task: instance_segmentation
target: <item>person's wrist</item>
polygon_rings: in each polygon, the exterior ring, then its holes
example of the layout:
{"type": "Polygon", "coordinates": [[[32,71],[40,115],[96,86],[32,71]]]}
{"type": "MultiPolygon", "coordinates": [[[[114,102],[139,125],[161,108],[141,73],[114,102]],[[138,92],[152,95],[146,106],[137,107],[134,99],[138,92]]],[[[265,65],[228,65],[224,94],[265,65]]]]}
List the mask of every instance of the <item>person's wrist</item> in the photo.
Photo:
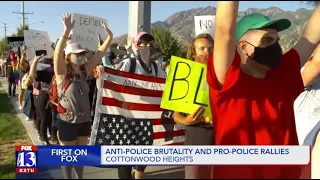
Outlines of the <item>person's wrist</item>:
{"type": "Polygon", "coordinates": [[[63,34],[62,35],[63,37],[68,38],[69,34],[70,34],[71,30],[64,30],[63,34]]]}

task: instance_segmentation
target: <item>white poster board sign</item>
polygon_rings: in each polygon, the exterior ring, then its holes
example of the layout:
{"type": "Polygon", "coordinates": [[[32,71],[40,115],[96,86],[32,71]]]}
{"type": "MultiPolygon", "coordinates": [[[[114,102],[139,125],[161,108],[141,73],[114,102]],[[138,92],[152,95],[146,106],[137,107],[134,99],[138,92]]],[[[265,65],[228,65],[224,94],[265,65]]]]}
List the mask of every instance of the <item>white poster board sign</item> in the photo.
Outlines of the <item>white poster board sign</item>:
{"type": "Polygon", "coordinates": [[[74,13],[72,15],[72,20],[74,20],[75,24],[73,29],[71,33],[72,34],[71,39],[72,37],[71,42],[74,43],[78,43],[83,46],[87,47],[89,50],[96,51],[98,48],[98,34],[100,34],[100,36],[104,41],[106,38],[106,34],[105,30],[101,27],[101,23],[102,21],[106,23],[107,26],[107,20],[97,17],[82,14],[74,13]]]}
{"type": "Polygon", "coordinates": [[[214,38],[215,28],[215,16],[211,15],[206,15],[204,16],[194,16],[195,28],[195,36],[196,36],[200,34],[208,34],[212,36],[212,38],[214,38]]]}
{"type": "Polygon", "coordinates": [[[52,42],[51,42],[49,37],[48,32],[44,31],[32,30],[25,30],[24,33],[24,38],[25,44],[27,47],[27,57],[33,59],[35,56],[35,51],[40,50],[46,50],[47,52],[47,57],[52,57],[53,55],[53,50],[51,46],[52,42]]]}

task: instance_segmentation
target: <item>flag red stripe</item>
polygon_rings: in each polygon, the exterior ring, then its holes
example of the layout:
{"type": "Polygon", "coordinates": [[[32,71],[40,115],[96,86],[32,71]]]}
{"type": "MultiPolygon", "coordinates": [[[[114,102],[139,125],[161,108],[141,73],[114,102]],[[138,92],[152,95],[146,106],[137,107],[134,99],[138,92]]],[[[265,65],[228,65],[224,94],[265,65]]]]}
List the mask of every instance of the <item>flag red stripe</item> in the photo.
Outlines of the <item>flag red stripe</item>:
{"type": "Polygon", "coordinates": [[[154,140],[157,139],[167,138],[179,136],[183,136],[185,135],[185,131],[184,129],[182,130],[173,131],[159,132],[154,132],[153,134],[153,138],[154,140]]]}
{"type": "Polygon", "coordinates": [[[169,119],[154,119],[153,121],[153,125],[158,125],[169,124],[173,124],[171,125],[177,124],[173,121],[175,120],[169,119]]]}
{"type": "Polygon", "coordinates": [[[152,82],[157,83],[162,83],[164,84],[166,80],[166,79],[156,77],[152,76],[148,76],[136,74],[134,74],[127,72],[117,70],[106,67],[104,67],[104,72],[115,75],[125,77],[139,80],[152,82]]]}
{"type": "Polygon", "coordinates": [[[126,102],[120,101],[116,99],[107,97],[103,97],[102,100],[102,105],[109,106],[114,106],[127,110],[145,111],[162,111],[162,108],[161,110],[160,105],[148,104],[144,104],[136,103],[126,102]]]}
{"type": "Polygon", "coordinates": [[[108,89],[112,90],[116,92],[129,94],[136,95],[140,95],[152,97],[162,97],[163,91],[151,90],[146,89],[138,88],[133,87],[125,86],[118,84],[114,83],[104,80],[104,84],[103,87],[104,89],[108,89]]]}
{"type": "Polygon", "coordinates": [[[184,142],[181,142],[177,143],[168,144],[165,146],[171,146],[180,145],[184,145],[184,142]]]}

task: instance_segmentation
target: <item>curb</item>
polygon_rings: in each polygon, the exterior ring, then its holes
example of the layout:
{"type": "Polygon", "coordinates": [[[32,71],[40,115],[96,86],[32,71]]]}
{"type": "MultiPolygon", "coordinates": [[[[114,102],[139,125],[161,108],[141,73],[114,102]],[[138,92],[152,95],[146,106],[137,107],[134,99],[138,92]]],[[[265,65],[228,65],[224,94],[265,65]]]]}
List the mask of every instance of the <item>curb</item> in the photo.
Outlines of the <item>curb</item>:
{"type": "MultiPolygon", "coordinates": [[[[17,96],[15,97],[11,97],[10,100],[13,107],[14,111],[21,121],[21,122],[26,130],[27,133],[33,144],[34,145],[42,145],[41,141],[37,139],[37,132],[35,132],[33,126],[33,122],[31,121],[25,121],[26,117],[18,107],[19,107],[17,100],[18,97],[17,96]]],[[[39,167],[38,172],[37,174],[16,174],[16,179],[53,179],[54,176],[53,176],[48,167],[39,167]]],[[[2,85],[2,87],[0,87],[0,90],[2,90],[7,93],[8,93],[8,84],[5,78],[4,77],[0,77],[0,81],[2,85]]],[[[19,89],[17,86],[16,90],[16,94],[18,95],[19,89]]]]}

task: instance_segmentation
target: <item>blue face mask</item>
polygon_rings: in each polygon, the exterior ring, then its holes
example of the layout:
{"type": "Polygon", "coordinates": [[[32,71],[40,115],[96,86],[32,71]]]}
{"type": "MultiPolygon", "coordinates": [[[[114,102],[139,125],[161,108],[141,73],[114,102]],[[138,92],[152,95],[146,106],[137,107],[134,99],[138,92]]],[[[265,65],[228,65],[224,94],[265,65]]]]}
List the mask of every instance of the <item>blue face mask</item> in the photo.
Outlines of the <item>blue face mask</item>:
{"type": "Polygon", "coordinates": [[[102,58],[103,66],[108,67],[113,67],[109,58],[109,55],[108,54],[106,55],[102,58]]]}
{"type": "Polygon", "coordinates": [[[160,67],[163,61],[164,61],[162,56],[160,56],[157,61],[157,62],[160,67]]]}

